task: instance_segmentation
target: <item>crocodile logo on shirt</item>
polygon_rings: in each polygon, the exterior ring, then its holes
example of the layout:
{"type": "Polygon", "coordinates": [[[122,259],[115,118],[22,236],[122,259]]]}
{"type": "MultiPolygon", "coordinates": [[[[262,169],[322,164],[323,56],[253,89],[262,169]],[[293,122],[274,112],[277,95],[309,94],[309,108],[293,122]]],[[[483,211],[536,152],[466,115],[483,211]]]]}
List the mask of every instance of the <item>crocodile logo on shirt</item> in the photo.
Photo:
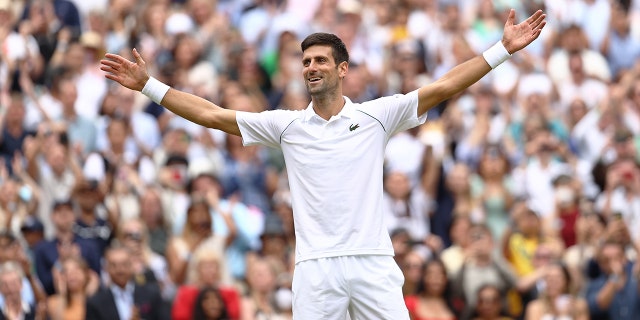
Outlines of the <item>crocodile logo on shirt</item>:
{"type": "Polygon", "coordinates": [[[350,131],[353,131],[357,129],[358,127],[359,129],[359,124],[351,124],[349,128],[350,131]]]}

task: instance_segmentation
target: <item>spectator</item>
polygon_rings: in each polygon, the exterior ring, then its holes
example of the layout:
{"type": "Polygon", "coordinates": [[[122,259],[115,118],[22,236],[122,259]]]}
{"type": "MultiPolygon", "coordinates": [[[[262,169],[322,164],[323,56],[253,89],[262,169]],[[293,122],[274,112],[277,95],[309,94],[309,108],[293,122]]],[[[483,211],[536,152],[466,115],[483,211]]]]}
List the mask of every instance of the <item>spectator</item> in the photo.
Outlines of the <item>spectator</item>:
{"type": "Polygon", "coordinates": [[[592,280],[587,286],[586,297],[591,317],[596,319],[601,318],[620,319],[620,320],[640,318],[640,308],[637,278],[637,267],[625,257],[625,248],[619,243],[610,241],[606,241],[599,247],[596,257],[601,273],[598,277],[592,280]]]}
{"type": "Polygon", "coordinates": [[[561,318],[565,317],[577,320],[583,320],[590,319],[588,307],[585,299],[577,296],[573,291],[570,273],[566,266],[556,263],[547,266],[545,280],[546,285],[544,290],[541,294],[541,297],[529,303],[526,310],[525,319],[561,318]]]}
{"type": "Polygon", "coordinates": [[[523,288],[510,265],[496,254],[493,240],[490,231],[486,225],[480,224],[476,224],[471,227],[469,231],[470,246],[466,252],[466,257],[464,262],[453,280],[457,296],[461,297],[465,302],[465,308],[462,317],[469,317],[477,304],[476,295],[479,288],[486,284],[491,284],[500,288],[501,296],[505,305],[507,302],[507,294],[517,294],[516,289],[523,288]]]}
{"type": "Polygon", "coordinates": [[[478,288],[477,299],[477,304],[473,318],[473,320],[513,320],[514,318],[505,315],[505,306],[501,297],[499,288],[493,285],[488,284],[478,288]]]}
{"type": "Polygon", "coordinates": [[[64,201],[58,201],[53,205],[51,217],[55,228],[53,239],[44,241],[37,245],[34,251],[35,265],[38,277],[44,288],[45,292],[49,295],[53,294],[55,290],[53,275],[53,268],[59,268],[60,261],[70,257],[82,257],[94,272],[100,273],[100,262],[101,256],[98,247],[91,241],[81,238],[73,233],[73,228],[76,217],[74,211],[74,204],[69,200],[64,201]]]}
{"type": "Polygon", "coordinates": [[[460,302],[455,305],[452,294],[451,285],[447,276],[446,269],[442,261],[436,259],[432,259],[424,262],[421,274],[421,280],[415,293],[404,298],[407,305],[411,319],[417,320],[436,319],[448,320],[449,319],[456,319],[456,312],[463,308],[460,302]]]}
{"type": "Polygon", "coordinates": [[[200,306],[197,304],[198,296],[208,291],[215,290],[219,293],[223,300],[226,312],[229,319],[236,320],[241,318],[241,302],[239,292],[235,287],[225,283],[226,273],[227,273],[224,261],[218,253],[203,248],[194,252],[192,263],[193,267],[186,284],[179,287],[172,307],[171,314],[172,319],[177,320],[188,320],[195,319],[195,310],[200,306]]]}
{"type": "Polygon", "coordinates": [[[514,202],[514,197],[511,190],[513,190],[513,182],[510,176],[510,163],[506,155],[498,145],[489,145],[484,149],[477,168],[477,174],[472,175],[471,180],[471,191],[473,196],[483,209],[485,223],[491,229],[493,238],[496,242],[501,240],[511,221],[509,214],[514,202]]]}
{"type": "Polygon", "coordinates": [[[224,301],[219,291],[215,288],[205,288],[199,292],[199,293],[194,306],[193,319],[220,320],[224,320],[229,319],[224,301]]]}
{"type": "Polygon", "coordinates": [[[248,267],[246,280],[247,284],[247,294],[242,299],[241,313],[244,320],[258,320],[264,318],[279,320],[291,319],[286,316],[285,306],[278,303],[282,301],[276,300],[276,294],[278,285],[277,281],[277,277],[279,270],[276,270],[275,265],[265,258],[258,258],[251,261],[248,267]]]}
{"type": "MultiPolygon", "coordinates": [[[[22,301],[32,306],[36,304],[36,302],[44,300],[46,296],[36,276],[32,271],[33,267],[31,263],[31,259],[27,257],[17,238],[9,233],[4,232],[0,234],[0,264],[10,263],[16,263],[23,268],[21,274],[22,274],[20,294],[22,301]]],[[[0,295],[0,309],[4,309],[5,305],[4,296],[0,295]]]]}
{"type": "Polygon", "coordinates": [[[145,284],[141,285],[135,282],[133,277],[134,273],[133,266],[131,262],[131,255],[128,250],[122,247],[109,247],[105,253],[105,268],[110,280],[86,301],[86,314],[85,319],[93,319],[98,320],[105,319],[118,319],[123,320],[135,318],[154,320],[170,319],[166,305],[163,301],[158,286],[153,284],[145,284]]]}
{"type": "Polygon", "coordinates": [[[166,247],[170,232],[168,224],[164,217],[159,189],[151,188],[147,188],[141,196],[140,203],[140,218],[148,230],[149,239],[148,240],[150,248],[156,253],[160,255],[164,255],[166,251],[166,247]]]}
{"type": "Polygon", "coordinates": [[[469,231],[472,224],[470,217],[461,216],[457,216],[453,218],[450,231],[452,242],[450,246],[443,250],[440,256],[447,269],[448,278],[454,278],[465,261],[467,252],[470,245],[469,231]]]}
{"type": "MultiPolygon", "coordinates": [[[[231,234],[226,237],[213,233],[212,220],[210,212],[211,208],[218,206],[218,197],[215,193],[211,192],[205,198],[201,195],[196,195],[192,198],[191,203],[187,211],[187,219],[183,233],[180,235],[174,235],[169,241],[166,254],[170,274],[172,282],[178,285],[185,283],[187,279],[187,272],[191,264],[190,260],[193,253],[200,247],[205,247],[218,253],[223,256],[226,249],[233,240],[235,235],[231,234]]],[[[228,217],[224,221],[232,226],[233,220],[228,217]]]]}
{"type": "Polygon", "coordinates": [[[613,79],[620,79],[624,73],[632,69],[640,56],[640,41],[632,36],[631,23],[631,15],[629,2],[621,1],[613,1],[611,4],[611,19],[608,31],[599,49],[606,58],[610,66],[613,79]]]}
{"type": "MultiPolygon", "coordinates": [[[[606,179],[606,185],[604,190],[598,197],[596,201],[596,209],[600,212],[607,218],[622,218],[628,226],[631,231],[640,230],[640,217],[636,208],[640,208],[640,185],[637,183],[640,178],[640,170],[634,160],[622,158],[609,166],[607,170],[606,179]]],[[[640,239],[637,232],[631,232],[635,240],[640,239]]]]}
{"type": "Polygon", "coordinates": [[[5,304],[0,313],[0,319],[23,319],[28,320],[39,319],[43,317],[44,308],[40,305],[30,304],[23,300],[21,295],[22,285],[22,281],[21,280],[24,276],[22,269],[16,262],[6,262],[0,265],[0,295],[3,297],[5,304]]]}
{"type": "Polygon", "coordinates": [[[97,253],[101,256],[109,245],[117,230],[118,220],[111,212],[104,212],[106,211],[102,203],[104,198],[104,186],[99,184],[98,180],[78,178],[73,193],[73,199],[77,206],[78,216],[73,227],[73,231],[78,237],[93,242],[100,252],[97,253]]]}
{"type": "Polygon", "coordinates": [[[405,280],[403,286],[403,294],[405,298],[410,295],[415,295],[417,291],[423,280],[423,272],[425,260],[422,254],[415,251],[410,251],[404,258],[400,263],[399,267],[400,267],[403,273],[405,280]]]}
{"type": "Polygon", "coordinates": [[[19,92],[13,92],[10,96],[9,105],[3,105],[0,109],[0,156],[4,161],[4,165],[11,174],[11,162],[14,156],[17,152],[21,152],[23,143],[27,137],[34,134],[26,129],[23,124],[25,116],[25,108],[23,98],[19,92]]]}
{"type": "Polygon", "coordinates": [[[54,320],[79,319],[85,319],[86,309],[86,300],[96,292],[100,284],[99,277],[94,271],[90,270],[86,263],[80,258],[70,257],[60,262],[60,270],[56,270],[54,274],[54,280],[56,289],[56,293],[48,297],[47,302],[47,315],[49,319],[54,320]]]}
{"type": "Polygon", "coordinates": [[[163,295],[166,300],[170,301],[175,293],[175,288],[169,276],[166,260],[164,256],[154,253],[148,245],[149,237],[145,224],[142,220],[133,218],[123,219],[120,223],[117,234],[117,240],[124,248],[128,249],[131,255],[131,262],[135,278],[138,284],[142,284],[151,283],[159,286],[163,295]]]}

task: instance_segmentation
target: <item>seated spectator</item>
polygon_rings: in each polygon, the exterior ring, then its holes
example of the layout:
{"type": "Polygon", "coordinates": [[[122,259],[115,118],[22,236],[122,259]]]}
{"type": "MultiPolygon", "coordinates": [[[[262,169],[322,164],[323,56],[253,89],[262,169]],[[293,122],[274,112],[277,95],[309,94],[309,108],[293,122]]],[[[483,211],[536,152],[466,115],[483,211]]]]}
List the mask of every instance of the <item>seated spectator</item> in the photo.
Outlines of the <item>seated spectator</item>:
{"type": "MultiPolygon", "coordinates": [[[[177,285],[184,284],[187,279],[187,271],[189,268],[192,254],[200,247],[206,247],[222,255],[230,242],[230,237],[225,238],[213,233],[212,222],[212,218],[210,211],[215,195],[211,192],[206,199],[201,196],[192,197],[190,206],[187,211],[187,220],[182,234],[171,238],[168,243],[166,255],[172,282],[177,285]]],[[[226,219],[225,222],[231,223],[233,219],[226,219]]]]}
{"type": "Polygon", "coordinates": [[[510,317],[505,314],[505,306],[501,297],[499,288],[492,285],[484,285],[478,290],[477,297],[477,303],[472,320],[513,320],[514,318],[510,317]]]}
{"type": "MultiPolygon", "coordinates": [[[[452,294],[449,281],[444,264],[440,260],[432,259],[424,263],[421,274],[421,280],[418,285],[417,291],[412,295],[406,296],[405,300],[411,319],[418,320],[439,319],[444,320],[451,319],[456,319],[455,310],[451,294],[452,294]]],[[[461,309],[461,303],[456,307],[461,309]]]]}
{"type": "Polygon", "coordinates": [[[54,204],[51,216],[56,232],[55,233],[53,239],[44,241],[37,245],[34,251],[35,266],[38,277],[44,288],[45,292],[49,295],[54,294],[55,290],[53,279],[52,269],[59,266],[60,261],[70,257],[82,257],[93,271],[100,274],[100,252],[93,242],[81,238],[73,233],[74,222],[76,218],[74,212],[74,204],[69,200],[64,201],[59,201],[54,204]]]}
{"type": "Polygon", "coordinates": [[[44,226],[41,221],[37,218],[32,216],[28,216],[22,224],[20,229],[20,233],[25,241],[27,246],[26,250],[30,258],[33,258],[33,251],[40,242],[44,240],[44,226]]]}
{"type": "Polygon", "coordinates": [[[450,246],[443,250],[440,256],[447,269],[447,273],[450,278],[453,278],[458,272],[465,260],[465,253],[470,245],[468,233],[472,223],[469,217],[459,215],[454,217],[450,229],[450,235],[452,243],[450,246]]]}
{"type": "Polygon", "coordinates": [[[586,289],[586,297],[590,314],[593,319],[615,319],[617,320],[636,319],[640,318],[640,297],[638,285],[638,270],[640,269],[627,259],[625,255],[625,248],[619,242],[611,241],[606,241],[600,247],[596,256],[598,265],[601,271],[598,277],[592,280],[588,285],[586,289]]]}
{"type": "Polygon", "coordinates": [[[193,319],[214,320],[225,320],[229,319],[224,301],[219,291],[215,288],[208,287],[200,291],[196,300],[193,315],[193,319]]]}
{"type": "Polygon", "coordinates": [[[518,279],[508,263],[496,253],[494,244],[491,233],[487,226],[482,224],[475,224],[469,229],[470,244],[466,252],[466,258],[460,269],[454,279],[454,289],[457,295],[465,300],[465,309],[462,316],[467,318],[476,307],[477,303],[477,292],[479,288],[486,284],[494,285],[500,289],[501,296],[504,300],[503,303],[507,304],[507,295],[518,294],[514,290],[521,286],[518,279]]]}
{"type": "Polygon", "coordinates": [[[140,199],[140,218],[144,223],[148,231],[149,240],[148,241],[150,247],[156,254],[164,255],[165,253],[170,230],[164,217],[162,203],[159,190],[152,188],[147,188],[141,196],[140,199]]]}
{"type": "Polygon", "coordinates": [[[105,211],[103,204],[105,190],[105,186],[96,180],[86,179],[81,179],[75,184],[72,198],[77,205],[78,216],[74,225],[73,232],[79,237],[85,239],[94,243],[99,250],[101,256],[109,245],[116,230],[114,230],[117,226],[117,218],[105,211]],[[102,217],[106,215],[106,220],[102,217]]]}
{"type": "Polygon", "coordinates": [[[158,286],[153,284],[139,284],[134,281],[134,271],[130,253],[125,247],[111,246],[105,253],[105,270],[109,277],[108,282],[86,301],[86,319],[104,320],[121,319],[119,320],[138,319],[159,320],[170,319],[169,313],[166,309],[158,286]]]}
{"type": "Polygon", "coordinates": [[[197,301],[197,297],[205,292],[216,289],[221,296],[224,303],[224,309],[229,319],[240,319],[240,297],[237,289],[229,285],[225,285],[223,280],[226,272],[225,264],[220,255],[213,251],[204,249],[201,249],[194,253],[192,263],[194,267],[187,282],[187,284],[179,287],[172,307],[171,316],[173,320],[182,320],[201,319],[195,317],[198,306],[197,301]]]}
{"type": "Polygon", "coordinates": [[[423,256],[419,253],[415,251],[411,251],[406,255],[404,259],[399,266],[403,273],[405,281],[402,288],[404,297],[410,295],[415,295],[422,281],[422,271],[424,267],[425,260],[423,256]]]}
{"type": "MultiPolygon", "coordinates": [[[[29,259],[26,255],[17,238],[10,233],[2,232],[0,235],[0,264],[11,262],[22,264],[24,277],[22,279],[22,283],[21,294],[22,300],[31,305],[35,305],[37,300],[42,300],[45,298],[45,294],[36,276],[32,272],[32,266],[29,259]]],[[[5,304],[4,298],[0,294],[0,309],[4,308],[5,304]]]]}
{"type": "Polygon", "coordinates": [[[85,303],[87,298],[94,294],[100,285],[100,281],[98,275],[93,271],[89,269],[86,263],[81,258],[71,257],[60,262],[61,268],[54,273],[54,279],[56,286],[56,293],[47,299],[47,315],[49,320],[68,320],[85,319],[85,303]]]}
{"type": "Polygon", "coordinates": [[[172,283],[169,276],[165,257],[155,253],[151,250],[148,244],[148,233],[145,224],[139,219],[128,219],[121,222],[118,231],[117,241],[124,247],[129,250],[132,258],[131,261],[133,265],[135,279],[138,284],[153,283],[159,285],[165,299],[170,300],[175,292],[175,287],[172,283]]]}
{"type": "Polygon", "coordinates": [[[26,320],[41,319],[43,315],[44,308],[39,307],[34,304],[28,303],[22,299],[21,290],[22,292],[22,280],[24,277],[23,271],[19,264],[12,262],[6,262],[0,265],[0,294],[3,298],[5,303],[0,312],[0,319],[22,319],[26,320]]]}
{"type": "Polygon", "coordinates": [[[291,307],[290,305],[286,306],[280,304],[280,300],[276,299],[276,294],[278,287],[277,279],[279,272],[274,265],[269,259],[262,258],[258,258],[251,261],[248,266],[246,282],[247,282],[247,293],[242,299],[241,314],[245,320],[273,319],[282,320],[287,319],[287,307],[291,307]]]}
{"type": "Polygon", "coordinates": [[[539,298],[531,302],[527,306],[525,316],[525,320],[552,319],[566,319],[583,320],[590,319],[587,305],[585,300],[572,292],[572,284],[569,271],[566,266],[557,263],[553,263],[546,268],[545,282],[546,286],[539,298]]]}

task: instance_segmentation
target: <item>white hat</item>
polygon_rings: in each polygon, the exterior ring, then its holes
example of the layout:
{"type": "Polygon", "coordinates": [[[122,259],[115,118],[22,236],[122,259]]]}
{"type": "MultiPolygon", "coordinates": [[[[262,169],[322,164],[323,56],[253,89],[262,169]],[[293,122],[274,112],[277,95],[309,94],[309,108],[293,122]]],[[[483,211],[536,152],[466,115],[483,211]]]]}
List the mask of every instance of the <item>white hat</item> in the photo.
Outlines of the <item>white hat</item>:
{"type": "Polygon", "coordinates": [[[165,32],[170,35],[174,35],[184,33],[191,33],[195,28],[195,24],[190,16],[185,13],[178,12],[170,15],[165,22],[165,32]]]}

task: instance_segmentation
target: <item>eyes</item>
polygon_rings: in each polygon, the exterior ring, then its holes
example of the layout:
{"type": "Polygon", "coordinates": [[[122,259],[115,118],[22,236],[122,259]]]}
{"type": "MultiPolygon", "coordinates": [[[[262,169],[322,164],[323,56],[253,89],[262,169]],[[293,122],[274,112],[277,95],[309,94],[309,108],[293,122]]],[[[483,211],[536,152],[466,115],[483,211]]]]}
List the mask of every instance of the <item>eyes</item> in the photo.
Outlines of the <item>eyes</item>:
{"type": "Polygon", "coordinates": [[[312,59],[308,58],[303,60],[302,62],[304,67],[309,67],[313,59],[315,62],[315,63],[323,65],[323,64],[327,64],[329,61],[330,60],[326,57],[316,57],[312,59]]]}

